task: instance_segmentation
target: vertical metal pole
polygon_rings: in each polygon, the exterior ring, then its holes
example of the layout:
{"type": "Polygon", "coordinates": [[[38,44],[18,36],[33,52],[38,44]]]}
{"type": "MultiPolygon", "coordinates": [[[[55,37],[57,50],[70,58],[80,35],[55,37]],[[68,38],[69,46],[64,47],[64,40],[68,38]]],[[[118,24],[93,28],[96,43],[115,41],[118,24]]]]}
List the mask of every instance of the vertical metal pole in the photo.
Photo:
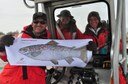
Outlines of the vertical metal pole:
{"type": "Polygon", "coordinates": [[[119,51],[120,37],[120,36],[121,31],[120,33],[121,29],[120,31],[121,27],[122,11],[122,0],[118,0],[117,3],[117,11],[116,15],[117,13],[116,20],[116,29],[115,36],[116,36],[114,44],[114,53],[113,62],[113,66],[114,80],[114,84],[119,84],[119,51]]]}
{"type": "Polygon", "coordinates": [[[35,12],[38,12],[38,3],[35,3],[35,12]]]}
{"type": "Polygon", "coordinates": [[[123,57],[126,59],[123,63],[124,74],[125,73],[126,75],[127,69],[127,60],[126,47],[126,22],[124,21],[126,21],[125,17],[126,19],[125,10],[125,0],[122,0],[122,19],[121,23],[122,21],[121,26],[121,30],[122,34],[121,32],[122,38],[122,44],[123,48],[122,53],[123,57]]]}

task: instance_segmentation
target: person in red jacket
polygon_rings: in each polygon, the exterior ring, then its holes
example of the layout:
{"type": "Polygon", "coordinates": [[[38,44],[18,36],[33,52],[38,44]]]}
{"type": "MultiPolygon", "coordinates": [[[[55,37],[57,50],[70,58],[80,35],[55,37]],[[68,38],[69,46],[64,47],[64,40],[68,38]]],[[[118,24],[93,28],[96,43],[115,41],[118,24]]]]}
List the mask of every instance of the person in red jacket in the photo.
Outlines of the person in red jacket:
{"type": "Polygon", "coordinates": [[[110,34],[107,27],[108,26],[106,22],[105,21],[101,22],[101,19],[98,12],[94,11],[93,11],[89,13],[87,20],[88,20],[88,24],[86,26],[85,30],[84,35],[92,38],[93,40],[97,45],[97,51],[94,53],[99,54],[107,54],[108,52],[108,46],[110,43],[109,38],[110,40],[110,34]]]}
{"type": "Polygon", "coordinates": [[[71,14],[70,11],[66,10],[62,10],[64,11],[61,11],[59,15],[56,16],[60,19],[57,20],[57,38],[60,39],[83,39],[84,37],[84,36],[81,31],[77,28],[75,19],[74,18],[71,14]]]}
{"type": "MultiPolygon", "coordinates": [[[[4,68],[2,72],[0,74],[0,84],[46,84],[46,82],[45,77],[46,79],[45,67],[35,66],[13,66],[8,63],[4,68]]],[[[38,13],[33,14],[33,20],[31,24],[25,27],[24,28],[22,32],[19,36],[19,37],[24,38],[30,38],[43,39],[47,39],[49,34],[48,35],[47,25],[47,21],[46,14],[45,14],[41,12],[36,12],[38,13]]],[[[14,38],[13,37],[9,35],[5,35],[5,37],[4,35],[2,39],[1,37],[0,44],[0,52],[1,52],[5,53],[2,55],[6,55],[4,47],[5,45],[8,46],[12,45],[13,43],[14,38]]]]}

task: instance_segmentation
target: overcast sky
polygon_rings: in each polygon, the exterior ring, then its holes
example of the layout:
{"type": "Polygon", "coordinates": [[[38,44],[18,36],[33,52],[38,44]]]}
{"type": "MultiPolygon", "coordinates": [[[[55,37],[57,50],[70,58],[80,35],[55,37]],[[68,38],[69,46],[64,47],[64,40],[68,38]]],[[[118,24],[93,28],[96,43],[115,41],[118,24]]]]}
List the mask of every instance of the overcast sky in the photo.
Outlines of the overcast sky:
{"type": "MultiPolygon", "coordinates": [[[[21,31],[24,26],[30,24],[32,20],[32,16],[34,12],[34,9],[30,9],[25,6],[23,2],[23,0],[0,0],[0,32],[2,32],[6,33],[12,31],[17,31],[15,30],[21,31]]],[[[127,13],[126,17],[126,21],[127,27],[128,29],[128,0],[126,0],[126,7],[127,5],[126,10],[126,15],[127,13]]]]}
{"type": "Polygon", "coordinates": [[[31,19],[33,12],[34,14],[34,9],[29,9],[24,5],[23,0],[11,0],[13,1],[7,0],[0,0],[0,33],[1,31],[5,33],[6,33],[10,31],[17,31],[15,30],[21,31],[21,29],[24,28],[22,27],[31,23],[32,17],[31,19]]]}

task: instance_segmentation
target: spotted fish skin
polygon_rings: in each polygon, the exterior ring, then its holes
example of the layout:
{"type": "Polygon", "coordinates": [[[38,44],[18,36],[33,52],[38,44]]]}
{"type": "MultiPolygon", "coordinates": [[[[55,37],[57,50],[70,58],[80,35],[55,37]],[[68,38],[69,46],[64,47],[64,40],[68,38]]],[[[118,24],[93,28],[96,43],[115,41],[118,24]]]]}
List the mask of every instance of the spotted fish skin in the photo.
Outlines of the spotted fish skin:
{"type": "Polygon", "coordinates": [[[55,64],[58,64],[58,60],[66,60],[70,65],[74,60],[73,61],[74,56],[76,58],[80,58],[84,61],[87,60],[86,57],[86,49],[76,49],[72,47],[67,47],[58,45],[56,46],[57,45],[42,44],[37,44],[39,45],[35,45],[24,47],[19,49],[19,53],[20,53],[26,56],[36,60],[49,61],[50,61],[55,64]]]}

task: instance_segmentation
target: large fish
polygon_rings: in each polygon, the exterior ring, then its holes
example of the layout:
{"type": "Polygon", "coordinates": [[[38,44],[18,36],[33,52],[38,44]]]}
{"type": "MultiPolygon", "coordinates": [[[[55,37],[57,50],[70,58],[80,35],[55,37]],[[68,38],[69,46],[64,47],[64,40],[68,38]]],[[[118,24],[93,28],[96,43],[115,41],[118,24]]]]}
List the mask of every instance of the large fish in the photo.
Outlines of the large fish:
{"type": "Polygon", "coordinates": [[[46,44],[41,44],[29,46],[24,47],[19,49],[19,53],[20,53],[26,56],[36,60],[49,61],[50,61],[56,65],[57,63],[58,65],[58,60],[65,60],[70,64],[75,60],[72,58],[79,58],[84,61],[88,60],[85,58],[87,57],[86,54],[86,48],[77,48],[77,49],[74,47],[69,47],[57,45],[57,43],[53,41],[52,41],[46,44]]]}

